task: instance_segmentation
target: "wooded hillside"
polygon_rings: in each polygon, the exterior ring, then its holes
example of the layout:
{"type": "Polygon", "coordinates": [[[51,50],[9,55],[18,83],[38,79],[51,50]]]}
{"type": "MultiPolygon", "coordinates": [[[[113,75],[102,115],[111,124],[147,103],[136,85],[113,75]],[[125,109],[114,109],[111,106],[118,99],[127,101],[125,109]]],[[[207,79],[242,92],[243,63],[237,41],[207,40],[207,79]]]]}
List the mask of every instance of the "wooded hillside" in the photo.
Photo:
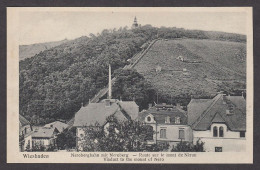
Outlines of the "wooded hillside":
{"type": "MultiPolygon", "coordinates": [[[[141,46],[148,41],[159,38],[167,39],[184,38],[207,39],[218,39],[228,41],[245,42],[246,38],[244,35],[215,33],[213,37],[209,32],[195,31],[173,28],[156,28],[148,25],[135,29],[131,30],[124,28],[109,30],[103,30],[98,36],[93,34],[63,43],[57,46],[43,51],[33,57],[20,61],[19,65],[20,69],[19,83],[20,89],[19,101],[20,103],[20,114],[22,114],[34,124],[42,124],[47,123],[56,119],[69,119],[78,111],[82,104],[86,104],[100,89],[107,85],[108,73],[108,62],[112,67],[112,72],[126,65],[128,59],[141,50],[141,46]]],[[[136,96],[136,98],[145,99],[148,97],[136,96]]],[[[141,78],[138,82],[145,81],[141,78]]],[[[140,85],[136,85],[135,88],[141,87],[140,85]]],[[[146,95],[145,92],[139,95],[146,95]]],[[[133,74],[138,76],[138,74],[133,74]]]]}

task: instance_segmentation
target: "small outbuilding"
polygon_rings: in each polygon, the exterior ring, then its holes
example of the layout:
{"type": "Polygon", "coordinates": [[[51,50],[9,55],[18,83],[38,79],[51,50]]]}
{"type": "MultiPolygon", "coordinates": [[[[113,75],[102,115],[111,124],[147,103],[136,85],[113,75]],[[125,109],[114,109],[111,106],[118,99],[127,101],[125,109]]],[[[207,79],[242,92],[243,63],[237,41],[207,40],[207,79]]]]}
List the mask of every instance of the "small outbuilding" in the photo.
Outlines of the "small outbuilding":
{"type": "Polygon", "coordinates": [[[161,72],[161,67],[159,66],[156,67],[156,72],[161,72]]]}

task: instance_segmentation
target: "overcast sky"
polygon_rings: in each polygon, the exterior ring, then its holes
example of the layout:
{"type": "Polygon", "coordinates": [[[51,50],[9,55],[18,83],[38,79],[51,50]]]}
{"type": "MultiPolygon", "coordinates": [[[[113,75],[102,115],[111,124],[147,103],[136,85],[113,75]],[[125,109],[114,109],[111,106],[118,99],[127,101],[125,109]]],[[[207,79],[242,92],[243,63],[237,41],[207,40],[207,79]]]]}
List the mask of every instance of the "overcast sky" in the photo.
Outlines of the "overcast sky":
{"type": "Polygon", "coordinates": [[[235,33],[246,34],[246,12],[216,12],[208,11],[206,12],[202,11],[190,12],[186,10],[185,12],[170,10],[165,10],[161,11],[155,10],[141,10],[135,11],[128,8],[128,10],[107,10],[102,12],[88,11],[66,11],[68,12],[51,10],[52,11],[44,10],[45,11],[37,10],[35,12],[29,11],[20,12],[19,19],[19,27],[20,35],[19,40],[21,45],[26,44],[30,44],[44,42],[64,40],[65,38],[72,39],[92,33],[99,33],[104,29],[120,28],[126,26],[131,27],[134,17],[136,16],[139,24],[143,25],[148,24],[158,27],[164,26],[169,27],[175,27],[189,29],[195,29],[213,31],[219,31],[235,33]]]}

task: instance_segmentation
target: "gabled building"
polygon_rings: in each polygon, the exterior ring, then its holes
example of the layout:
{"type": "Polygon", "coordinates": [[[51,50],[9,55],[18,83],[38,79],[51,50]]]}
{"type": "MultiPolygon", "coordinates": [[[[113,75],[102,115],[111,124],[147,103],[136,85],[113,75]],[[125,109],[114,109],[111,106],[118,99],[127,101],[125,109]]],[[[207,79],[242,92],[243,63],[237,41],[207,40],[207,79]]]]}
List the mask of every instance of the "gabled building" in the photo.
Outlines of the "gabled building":
{"type": "Polygon", "coordinates": [[[66,128],[68,128],[69,125],[60,121],[56,121],[45,125],[44,127],[49,128],[53,128],[51,127],[56,128],[58,128],[56,129],[60,132],[58,133],[62,133],[66,128]]]}
{"type": "Polygon", "coordinates": [[[29,133],[33,130],[32,127],[30,123],[26,118],[19,114],[19,135],[23,136],[29,133]]]}
{"type": "Polygon", "coordinates": [[[20,151],[24,151],[25,145],[25,137],[29,135],[27,134],[31,134],[33,130],[31,125],[29,121],[23,116],[19,114],[19,147],[20,151]]]}
{"type": "Polygon", "coordinates": [[[83,139],[85,134],[85,130],[87,130],[88,126],[94,126],[98,125],[99,127],[103,127],[105,128],[107,123],[106,121],[107,117],[114,115],[118,119],[116,120],[122,121],[129,120],[129,119],[133,120],[137,119],[138,115],[139,109],[138,105],[133,101],[121,101],[113,99],[106,99],[98,103],[90,103],[85,107],[83,107],[76,113],[74,122],[73,126],[76,127],[76,135],[78,140],[76,142],[78,150],[82,150],[81,144],[84,140],[83,139]]]}
{"type": "Polygon", "coordinates": [[[192,132],[191,128],[187,125],[187,116],[185,111],[179,108],[172,105],[167,105],[164,103],[162,104],[158,104],[153,107],[151,107],[147,110],[140,113],[139,114],[139,120],[152,127],[154,132],[155,132],[152,138],[148,142],[148,144],[152,144],[160,142],[165,142],[171,145],[175,145],[181,141],[192,142],[192,132]]]}
{"type": "Polygon", "coordinates": [[[219,94],[212,99],[192,99],[188,105],[188,125],[192,128],[193,132],[193,142],[195,142],[199,139],[205,143],[205,150],[211,152],[223,152],[246,151],[246,101],[243,96],[227,96],[223,94],[219,94]]]}
{"type": "Polygon", "coordinates": [[[73,123],[73,127],[76,127],[76,130],[77,142],[76,142],[78,150],[82,150],[82,145],[81,145],[84,140],[85,132],[85,130],[87,130],[89,126],[97,126],[98,128],[103,127],[105,130],[107,126],[108,125],[106,121],[108,117],[113,115],[115,117],[120,121],[129,120],[134,120],[138,118],[139,108],[139,106],[133,101],[123,101],[115,99],[111,99],[112,93],[111,72],[111,68],[109,65],[109,84],[108,99],[105,99],[98,103],[90,103],[86,106],[82,106],[81,108],[75,115],[73,123]]]}
{"type": "Polygon", "coordinates": [[[59,133],[58,129],[53,127],[40,127],[33,132],[25,136],[25,149],[31,149],[36,146],[44,146],[46,149],[52,146],[55,146],[56,144],[56,138],[59,133]]]}

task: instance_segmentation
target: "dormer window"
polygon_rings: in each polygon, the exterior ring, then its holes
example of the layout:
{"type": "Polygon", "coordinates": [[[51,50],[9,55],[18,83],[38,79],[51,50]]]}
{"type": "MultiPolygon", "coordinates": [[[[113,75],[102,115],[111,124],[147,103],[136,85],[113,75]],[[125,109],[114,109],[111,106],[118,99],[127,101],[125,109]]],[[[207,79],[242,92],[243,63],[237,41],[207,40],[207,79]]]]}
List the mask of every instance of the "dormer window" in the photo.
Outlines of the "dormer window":
{"type": "Polygon", "coordinates": [[[166,117],[165,118],[165,123],[170,123],[170,117],[168,116],[166,117]]]}
{"type": "Polygon", "coordinates": [[[233,105],[230,105],[229,109],[229,113],[232,114],[233,114],[234,110],[234,109],[233,105]]]}
{"type": "Polygon", "coordinates": [[[229,115],[235,114],[234,113],[234,106],[230,104],[228,107],[227,111],[226,109],[226,114],[229,115]]]}
{"type": "Polygon", "coordinates": [[[227,116],[228,115],[230,114],[229,109],[226,110],[226,111],[227,116]]]}
{"type": "Polygon", "coordinates": [[[175,117],[175,124],[180,124],[180,117],[175,117]]]}
{"type": "Polygon", "coordinates": [[[149,122],[151,121],[151,117],[149,115],[147,118],[148,123],[149,122]]]}

